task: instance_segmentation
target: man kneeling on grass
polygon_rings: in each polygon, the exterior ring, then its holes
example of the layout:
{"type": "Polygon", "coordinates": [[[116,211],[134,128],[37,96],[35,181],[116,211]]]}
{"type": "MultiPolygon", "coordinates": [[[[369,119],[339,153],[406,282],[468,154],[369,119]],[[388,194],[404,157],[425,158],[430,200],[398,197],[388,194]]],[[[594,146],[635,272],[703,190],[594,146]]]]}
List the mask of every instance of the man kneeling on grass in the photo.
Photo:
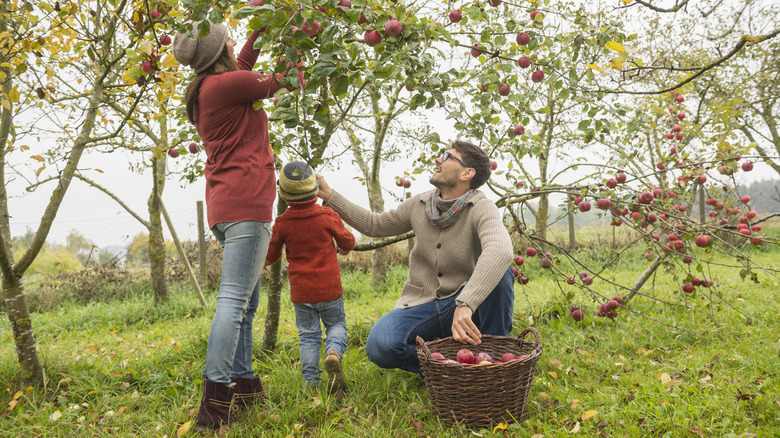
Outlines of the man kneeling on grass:
{"type": "Polygon", "coordinates": [[[496,205],[477,189],[489,179],[491,171],[489,158],[483,150],[470,142],[456,141],[435,162],[434,173],[429,180],[436,190],[419,194],[400,204],[397,209],[383,213],[374,213],[354,204],[332,189],[322,177],[318,175],[320,198],[358,232],[371,237],[395,236],[411,231],[415,231],[416,241],[410,255],[408,279],[393,310],[380,318],[370,331],[366,347],[368,358],[382,368],[397,368],[416,373],[421,371],[415,349],[417,335],[427,341],[448,336],[459,342],[479,345],[482,334],[506,336],[511,332],[514,297],[514,280],[510,266],[513,256],[512,243],[496,205]]]}

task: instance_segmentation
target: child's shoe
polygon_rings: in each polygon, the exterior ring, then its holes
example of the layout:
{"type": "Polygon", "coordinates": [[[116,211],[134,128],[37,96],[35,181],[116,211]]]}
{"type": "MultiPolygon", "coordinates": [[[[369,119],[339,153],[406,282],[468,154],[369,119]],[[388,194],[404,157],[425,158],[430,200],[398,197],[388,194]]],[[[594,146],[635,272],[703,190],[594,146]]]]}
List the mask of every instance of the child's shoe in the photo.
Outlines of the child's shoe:
{"type": "Polygon", "coordinates": [[[346,383],[342,369],[342,359],[340,354],[334,350],[330,350],[327,354],[325,361],[325,369],[328,375],[328,390],[331,394],[335,394],[340,391],[346,391],[346,383]]]}

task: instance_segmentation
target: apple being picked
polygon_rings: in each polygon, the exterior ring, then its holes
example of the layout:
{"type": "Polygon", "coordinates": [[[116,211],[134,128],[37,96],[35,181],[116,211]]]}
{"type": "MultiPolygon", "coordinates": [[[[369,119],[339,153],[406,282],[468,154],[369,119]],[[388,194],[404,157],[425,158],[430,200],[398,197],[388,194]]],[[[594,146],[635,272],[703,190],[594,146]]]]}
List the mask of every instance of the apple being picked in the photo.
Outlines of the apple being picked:
{"type": "Polygon", "coordinates": [[[463,348],[458,351],[456,357],[457,362],[465,364],[471,364],[475,363],[475,357],[473,353],[469,349],[463,348]]]}

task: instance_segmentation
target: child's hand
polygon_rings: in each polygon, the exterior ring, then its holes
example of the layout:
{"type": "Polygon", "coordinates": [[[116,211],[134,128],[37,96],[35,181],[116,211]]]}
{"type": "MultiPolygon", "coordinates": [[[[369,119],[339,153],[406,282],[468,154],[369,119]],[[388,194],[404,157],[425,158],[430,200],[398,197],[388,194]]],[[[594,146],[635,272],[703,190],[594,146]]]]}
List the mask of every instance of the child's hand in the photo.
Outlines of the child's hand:
{"type": "Polygon", "coordinates": [[[350,252],[349,250],[345,250],[340,248],[338,248],[337,252],[341,255],[346,255],[350,252]]]}

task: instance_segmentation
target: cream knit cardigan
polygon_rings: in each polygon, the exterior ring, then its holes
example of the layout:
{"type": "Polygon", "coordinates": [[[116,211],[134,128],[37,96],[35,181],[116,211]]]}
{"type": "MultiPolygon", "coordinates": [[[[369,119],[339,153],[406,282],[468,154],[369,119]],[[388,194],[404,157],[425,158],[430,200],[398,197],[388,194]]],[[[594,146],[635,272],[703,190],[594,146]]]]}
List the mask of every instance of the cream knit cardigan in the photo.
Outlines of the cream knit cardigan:
{"type": "Polygon", "coordinates": [[[512,242],[496,205],[479,191],[468,201],[457,221],[446,229],[438,229],[430,224],[425,211],[426,202],[432,192],[421,193],[405,201],[394,210],[382,213],[373,213],[349,201],[334,190],[326,205],[336,211],[346,223],[362,234],[372,237],[394,236],[413,230],[416,235],[416,242],[410,255],[408,279],[396,304],[397,309],[408,308],[451,296],[464,286],[459,298],[474,311],[496,286],[512,262],[513,256],[512,242]]]}

